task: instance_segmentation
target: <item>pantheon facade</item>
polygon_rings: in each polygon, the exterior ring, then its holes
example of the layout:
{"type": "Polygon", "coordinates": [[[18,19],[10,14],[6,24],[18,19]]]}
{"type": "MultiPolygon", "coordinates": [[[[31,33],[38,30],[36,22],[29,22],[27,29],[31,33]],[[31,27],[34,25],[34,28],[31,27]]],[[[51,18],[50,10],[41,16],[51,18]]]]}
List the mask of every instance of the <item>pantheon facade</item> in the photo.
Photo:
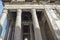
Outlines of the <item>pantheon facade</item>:
{"type": "Polygon", "coordinates": [[[1,0],[3,1],[3,5],[2,16],[0,16],[0,35],[2,34],[2,31],[4,27],[3,28],[5,21],[5,19],[7,19],[7,23],[5,24],[7,24],[3,34],[3,37],[0,36],[0,39],[1,40],[60,40],[60,0],[1,0]]]}

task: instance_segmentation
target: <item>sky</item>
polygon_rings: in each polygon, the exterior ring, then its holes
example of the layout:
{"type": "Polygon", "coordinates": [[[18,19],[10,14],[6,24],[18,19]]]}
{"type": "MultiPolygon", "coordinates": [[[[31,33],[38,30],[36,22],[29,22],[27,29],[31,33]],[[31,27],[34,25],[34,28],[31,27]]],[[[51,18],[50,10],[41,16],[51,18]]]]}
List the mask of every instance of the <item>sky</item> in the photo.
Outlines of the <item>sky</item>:
{"type": "MultiPolygon", "coordinates": [[[[6,17],[2,30],[1,36],[2,38],[5,31],[7,22],[7,18],[6,17]]],[[[2,1],[0,0],[0,16],[2,16],[2,12],[3,8],[2,1]]]]}
{"type": "Polygon", "coordinates": [[[3,8],[2,1],[0,0],[0,17],[2,14],[2,10],[3,8]]]}

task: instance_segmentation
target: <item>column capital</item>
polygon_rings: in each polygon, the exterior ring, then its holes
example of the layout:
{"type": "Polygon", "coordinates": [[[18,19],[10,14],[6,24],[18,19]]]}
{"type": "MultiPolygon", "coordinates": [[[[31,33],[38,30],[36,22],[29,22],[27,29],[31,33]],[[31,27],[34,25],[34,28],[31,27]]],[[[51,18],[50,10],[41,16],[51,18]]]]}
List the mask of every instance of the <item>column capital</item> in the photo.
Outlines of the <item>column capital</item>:
{"type": "Polygon", "coordinates": [[[3,9],[3,13],[8,13],[8,10],[7,9],[3,9]]]}
{"type": "Polygon", "coordinates": [[[13,0],[11,1],[15,1],[17,0],[13,0]]]}
{"type": "MultiPolygon", "coordinates": [[[[22,12],[21,8],[20,10],[19,8],[17,11],[17,17],[20,17],[20,16],[22,12]]],[[[18,18],[18,19],[19,19],[20,18],[18,18]]]]}
{"type": "Polygon", "coordinates": [[[37,10],[34,8],[32,9],[30,10],[37,10]]]}
{"type": "Polygon", "coordinates": [[[21,12],[22,9],[17,9],[17,12],[21,12]]]}
{"type": "Polygon", "coordinates": [[[36,14],[36,9],[32,8],[34,9],[31,9],[31,12],[35,12],[36,14]]]}

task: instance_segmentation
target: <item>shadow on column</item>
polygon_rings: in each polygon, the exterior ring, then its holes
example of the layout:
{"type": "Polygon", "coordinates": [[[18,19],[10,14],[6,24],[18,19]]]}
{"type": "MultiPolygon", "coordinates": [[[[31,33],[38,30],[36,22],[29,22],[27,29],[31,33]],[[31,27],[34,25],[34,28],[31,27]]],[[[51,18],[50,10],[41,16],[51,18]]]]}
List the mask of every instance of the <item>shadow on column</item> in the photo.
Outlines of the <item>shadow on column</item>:
{"type": "Polygon", "coordinates": [[[42,39],[45,40],[54,40],[54,38],[50,29],[47,21],[45,17],[43,12],[41,11],[37,11],[37,15],[39,22],[41,31],[42,39]]]}

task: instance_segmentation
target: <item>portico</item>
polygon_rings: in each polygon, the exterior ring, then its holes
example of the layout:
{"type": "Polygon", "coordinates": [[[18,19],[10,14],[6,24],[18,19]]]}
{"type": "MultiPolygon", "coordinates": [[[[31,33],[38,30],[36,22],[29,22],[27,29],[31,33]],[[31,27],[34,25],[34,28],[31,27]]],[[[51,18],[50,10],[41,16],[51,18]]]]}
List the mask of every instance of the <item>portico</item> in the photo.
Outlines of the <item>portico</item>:
{"type": "MultiPolygon", "coordinates": [[[[6,30],[5,35],[3,39],[6,40],[24,40],[26,39],[31,40],[60,40],[60,30],[59,23],[60,25],[60,20],[58,16],[55,14],[57,13],[55,9],[60,10],[57,8],[60,8],[60,5],[50,5],[36,4],[22,4],[24,5],[20,4],[22,5],[16,4],[5,4],[3,9],[3,13],[1,19],[0,20],[1,21],[0,24],[1,29],[0,27],[0,33],[2,31],[3,25],[6,18],[8,15],[8,22],[6,30]],[[57,21],[59,21],[58,25],[57,22],[57,21]]],[[[15,0],[13,0],[13,1],[14,1],[15,0]]],[[[34,1],[35,1],[36,0],[34,0],[34,1]]],[[[58,13],[59,15],[59,12],[58,13]]]]}

